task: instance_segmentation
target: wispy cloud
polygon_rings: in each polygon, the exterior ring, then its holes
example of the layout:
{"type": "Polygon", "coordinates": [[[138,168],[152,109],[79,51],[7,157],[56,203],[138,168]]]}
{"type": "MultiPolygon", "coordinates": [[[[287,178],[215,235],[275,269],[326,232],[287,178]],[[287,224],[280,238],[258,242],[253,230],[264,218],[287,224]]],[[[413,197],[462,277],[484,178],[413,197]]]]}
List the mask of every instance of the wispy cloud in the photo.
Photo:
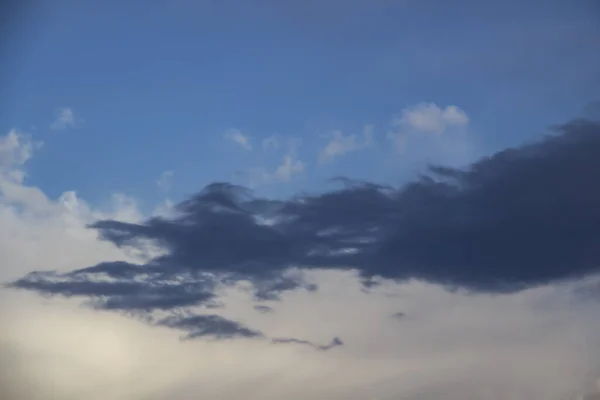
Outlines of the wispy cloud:
{"type": "Polygon", "coordinates": [[[277,344],[295,344],[308,346],[321,351],[327,351],[333,348],[345,345],[339,337],[334,337],[330,343],[326,345],[318,345],[312,342],[307,340],[303,340],[292,338],[276,338],[272,339],[272,343],[277,344]]]}
{"type": "Polygon", "coordinates": [[[161,190],[166,193],[170,191],[173,175],[174,177],[174,172],[170,170],[169,170],[162,172],[159,178],[156,182],[157,187],[161,190]]]}
{"type": "Polygon", "coordinates": [[[249,180],[248,185],[254,188],[264,185],[275,183],[290,183],[294,177],[298,175],[302,175],[306,170],[306,163],[296,158],[295,154],[287,154],[282,157],[280,164],[272,170],[268,170],[264,167],[252,168],[245,172],[243,175],[247,176],[249,180]]]}
{"type": "Polygon", "coordinates": [[[262,140],[262,145],[263,151],[276,150],[280,147],[281,143],[280,139],[277,135],[272,135],[267,137],[262,140]]]}
{"type": "Polygon", "coordinates": [[[64,107],[57,110],[56,115],[56,119],[51,123],[50,128],[53,130],[63,130],[68,128],[72,128],[76,126],[76,121],[74,111],[68,107],[64,107]]]}
{"type": "Polygon", "coordinates": [[[243,134],[240,130],[236,129],[229,129],[224,135],[225,138],[235,143],[240,146],[244,149],[248,151],[252,151],[252,146],[250,142],[250,138],[246,135],[243,134]]]}
{"type": "Polygon", "coordinates": [[[254,308],[256,311],[262,314],[266,314],[274,312],[273,308],[265,305],[255,305],[254,308]]]}
{"type": "Polygon", "coordinates": [[[334,131],[331,135],[331,139],[321,150],[319,154],[319,162],[324,163],[331,162],[336,157],[365,148],[371,145],[373,141],[373,131],[374,129],[372,125],[366,125],[363,129],[363,136],[362,140],[356,134],[344,135],[341,130],[334,131]]]}
{"type": "Polygon", "coordinates": [[[229,339],[238,337],[247,338],[261,338],[263,335],[259,332],[248,328],[237,322],[229,320],[218,315],[210,314],[212,315],[189,315],[184,317],[176,316],[169,316],[157,322],[157,325],[182,330],[187,332],[185,338],[192,339],[202,337],[213,337],[217,339],[229,339]]]}
{"type": "MultiPolygon", "coordinates": [[[[254,187],[274,183],[287,183],[293,180],[295,176],[304,174],[307,168],[307,164],[298,158],[297,154],[297,150],[301,143],[300,139],[292,137],[286,139],[288,151],[282,157],[278,165],[271,170],[264,167],[251,168],[243,174],[249,179],[248,185],[254,187]]],[[[275,135],[265,139],[267,144],[265,148],[265,141],[263,141],[263,149],[278,148],[282,147],[282,140],[275,135]]]]}
{"type": "Polygon", "coordinates": [[[296,158],[294,154],[290,153],[285,155],[282,160],[281,164],[277,167],[272,177],[276,180],[282,182],[289,182],[294,175],[303,173],[306,168],[306,164],[300,160],[296,158]]]}

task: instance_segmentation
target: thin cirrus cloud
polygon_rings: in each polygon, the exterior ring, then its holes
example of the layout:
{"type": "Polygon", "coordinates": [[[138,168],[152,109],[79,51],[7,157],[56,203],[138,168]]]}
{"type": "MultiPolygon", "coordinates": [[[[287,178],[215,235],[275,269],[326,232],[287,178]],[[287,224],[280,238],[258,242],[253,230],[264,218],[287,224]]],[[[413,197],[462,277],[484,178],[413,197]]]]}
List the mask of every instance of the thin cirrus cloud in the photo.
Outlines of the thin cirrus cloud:
{"type": "MultiPolygon", "coordinates": [[[[283,293],[300,288],[318,290],[303,278],[302,271],[321,269],[340,270],[354,269],[364,279],[419,280],[480,293],[511,292],[598,272],[600,225],[600,191],[595,183],[600,166],[600,122],[588,120],[573,120],[558,127],[539,141],[504,150],[461,169],[434,165],[420,178],[398,188],[346,181],[345,187],[320,194],[278,200],[256,197],[247,189],[227,183],[213,183],[176,207],[177,215],[171,218],[152,218],[139,223],[104,220],[92,224],[105,240],[121,248],[141,249],[149,241],[166,251],[144,263],[103,263],[64,273],[35,272],[13,281],[9,287],[51,295],[92,299],[97,309],[122,310],[142,316],[156,310],[166,311],[213,304],[217,287],[247,280],[253,284],[256,297],[276,299],[283,293]],[[289,272],[299,268],[300,273],[289,272]]],[[[194,331],[193,324],[186,316],[174,316],[169,325],[194,331]]],[[[207,320],[199,320],[199,328],[202,332],[207,320]]],[[[247,332],[244,326],[238,334],[248,337],[247,332]]]]}
{"type": "Polygon", "coordinates": [[[51,123],[50,128],[53,130],[63,130],[76,127],[77,122],[75,116],[73,109],[68,107],[63,107],[57,110],[55,120],[51,123]]]}

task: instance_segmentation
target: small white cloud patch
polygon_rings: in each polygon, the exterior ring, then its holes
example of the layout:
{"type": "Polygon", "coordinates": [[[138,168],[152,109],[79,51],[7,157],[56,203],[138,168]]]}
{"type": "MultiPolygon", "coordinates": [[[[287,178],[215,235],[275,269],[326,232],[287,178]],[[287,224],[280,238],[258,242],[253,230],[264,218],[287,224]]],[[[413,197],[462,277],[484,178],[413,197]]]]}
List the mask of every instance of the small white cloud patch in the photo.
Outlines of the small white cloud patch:
{"type": "Polygon", "coordinates": [[[451,128],[458,128],[465,127],[469,122],[469,118],[467,114],[457,106],[451,105],[442,108],[434,103],[419,103],[419,104],[403,109],[398,117],[394,118],[393,125],[404,129],[408,128],[418,132],[427,133],[441,134],[451,128]]]}
{"type": "Polygon", "coordinates": [[[366,125],[363,130],[363,140],[359,139],[358,135],[354,134],[348,135],[345,136],[341,130],[337,130],[332,133],[332,137],[331,139],[320,152],[319,157],[319,161],[321,164],[331,162],[334,158],[345,154],[351,152],[366,148],[372,144],[373,136],[373,125],[366,125]]]}
{"type": "Polygon", "coordinates": [[[167,170],[162,173],[159,178],[156,182],[158,188],[164,192],[168,192],[169,191],[171,187],[171,183],[174,173],[173,171],[167,170]]]}
{"type": "Polygon", "coordinates": [[[468,126],[470,122],[470,118],[464,110],[454,105],[450,105],[443,107],[430,102],[424,102],[405,108],[391,120],[391,128],[387,135],[387,139],[393,144],[397,151],[415,157],[426,159],[430,162],[443,163],[451,165],[461,165],[470,160],[475,150],[468,137],[468,126]]]}
{"type": "Polygon", "coordinates": [[[252,151],[252,146],[250,143],[250,138],[246,135],[243,134],[240,130],[236,129],[230,129],[225,133],[224,137],[227,139],[232,141],[243,148],[248,151],[252,151]]]}
{"type": "Polygon", "coordinates": [[[274,176],[277,180],[284,182],[289,182],[294,174],[304,173],[306,167],[305,163],[295,158],[293,154],[290,153],[285,155],[282,160],[282,162],[275,171],[274,176]]]}
{"type": "Polygon", "coordinates": [[[76,125],[75,115],[73,110],[68,107],[61,107],[56,113],[56,118],[50,126],[51,130],[63,130],[69,128],[74,128],[76,125]]]}

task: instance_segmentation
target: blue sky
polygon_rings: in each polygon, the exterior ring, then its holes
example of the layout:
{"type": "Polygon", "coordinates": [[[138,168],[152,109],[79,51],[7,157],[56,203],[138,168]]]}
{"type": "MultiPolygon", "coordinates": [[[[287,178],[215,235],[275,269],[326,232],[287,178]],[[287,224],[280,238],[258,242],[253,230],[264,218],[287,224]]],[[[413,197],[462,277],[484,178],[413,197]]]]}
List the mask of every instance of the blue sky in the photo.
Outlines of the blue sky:
{"type": "Polygon", "coordinates": [[[393,150],[387,137],[394,119],[403,109],[422,103],[434,103],[441,108],[454,105],[468,114],[467,137],[471,158],[542,135],[546,127],[578,113],[593,99],[599,85],[600,56],[597,51],[600,34],[592,2],[502,2],[364,1],[280,2],[261,0],[252,4],[233,1],[105,2],[61,0],[22,10],[11,28],[13,45],[7,47],[0,129],[19,128],[46,144],[29,166],[31,182],[55,196],[73,188],[92,202],[104,202],[108,191],[126,192],[151,204],[162,196],[155,183],[162,171],[173,171],[171,196],[179,199],[214,180],[233,180],[247,185],[249,170],[274,171],[290,148],[288,143],[295,143],[293,157],[303,163],[305,172],[296,174],[288,181],[261,185],[259,189],[274,195],[320,189],[328,178],[338,175],[395,183],[414,173],[427,161],[454,162],[455,157],[441,157],[429,146],[407,146],[403,155],[393,150]],[[322,166],[317,156],[335,130],[360,136],[366,124],[374,125],[372,143],[322,166]],[[60,107],[73,111],[75,124],[63,130],[49,129],[60,107]],[[252,152],[222,138],[229,129],[237,129],[251,140],[252,152]],[[287,144],[267,152],[260,151],[262,139],[279,134],[287,144]]]}

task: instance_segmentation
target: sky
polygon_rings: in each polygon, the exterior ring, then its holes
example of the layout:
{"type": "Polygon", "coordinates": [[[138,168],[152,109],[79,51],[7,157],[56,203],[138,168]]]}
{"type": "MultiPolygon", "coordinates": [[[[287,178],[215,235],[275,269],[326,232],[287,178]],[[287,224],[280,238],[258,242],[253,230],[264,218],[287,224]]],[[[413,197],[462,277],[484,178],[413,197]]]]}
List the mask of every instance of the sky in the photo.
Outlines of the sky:
{"type": "Polygon", "coordinates": [[[600,316],[597,311],[600,280],[600,187],[597,182],[600,166],[600,8],[591,1],[350,0],[294,1],[116,1],[34,0],[25,5],[10,1],[0,9],[0,389],[1,398],[150,400],[169,399],[408,399],[568,400],[600,398],[600,316]]]}

